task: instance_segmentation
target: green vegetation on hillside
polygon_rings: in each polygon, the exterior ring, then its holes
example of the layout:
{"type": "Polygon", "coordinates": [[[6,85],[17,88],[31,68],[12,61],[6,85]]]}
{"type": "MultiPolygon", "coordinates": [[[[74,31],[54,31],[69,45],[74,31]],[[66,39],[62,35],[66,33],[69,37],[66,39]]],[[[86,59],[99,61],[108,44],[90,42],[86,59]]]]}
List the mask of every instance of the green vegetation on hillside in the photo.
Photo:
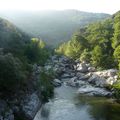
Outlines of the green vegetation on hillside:
{"type": "MultiPolygon", "coordinates": [[[[36,88],[31,80],[32,78],[32,72],[36,72],[37,71],[33,71],[33,65],[35,64],[43,66],[48,58],[49,58],[50,53],[50,49],[47,48],[45,43],[41,40],[37,38],[32,38],[32,40],[29,36],[22,32],[17,28],[13,25],[7,21],[3,19],[0,19],[0,95],[11,97],[15,94],[19,93],[19,91],[23,91],[24,92],[28,91],[30,84],[36,88]]],[[[50,79],[47,83],[42,85],[42,86],[46,88],[46,92],[50,92],[51,93],[53,92],[53,88],[50,85],[51,82],[50,79]]],[[[43,83],[49,79],[49,76],[46,76],[46,78],[43,77],[41,78],[43,83]]],[[[46,94],[46,98],[50,96],[50,94],[46,94]]]]}
{"type": "Polygon", "coordinates": [[[55,47],[60,44],[64,42],[69,40],[73,33],[79,29],[79,28],[91,23],[105,19],[109,17],[110,16],[109,14],[99,13],[91,13],[74,10],[64,10],[62,11],[45,11],[39,12],[41,11],[31,12],[22,12],[16,11],[18,12],[12,12],[12,16],[10,15],[10,11],[8,12],[9,14],[6,13],[0,14],[4,17],[12,22],[17,26],[27,33],[33,35],[33,37],[39,37],[44,40],[47,44],[48,45],[55,47]]]}
{"type": "Polygon", "coordinates": [[[113,28],[113,24],[115,24],[113,19],[111,18],[106,20],[105,20],[101,22],[94,23],[89,25],[88,26],[81,29],[80,30],[77,34],[75,34],[71,40],[59,46],[58,50],[57,48],[56,51],[58,53],[63,54],[74,59],[86,60],[84,59],[87,58],[87,61],[94,65],[96,67],[101,67],[104,69],[115,67],[115,63],[113,58],[113,54],[114,50],[112,47],[112,42],[114,30],[113,28]],[[69,54],[70,53],[72,54],[69,54]]]}
{"type": "MultiPolygon", "coordinates": [[[[103,69],[118,68],[120,71],[120,12],[118,12],[111,17],[111,18],[98,22],[91,24],[81,29],[80,30],[77,34],[72,37],[75,39],[72,39],[69,41],[59,46],[58,49],[54,50],[59,54],[63,54],[69,57],[74,59],[78,59],[82,61],[86,61],[89,63],[90,63],[97,68],[103,69]],[[80,37],[75,37],[78,36],[80,37]]],[[[120,83],[118,82],[117,84],[113,86],[116,90],[117,91],[116,93],[118,94],[120,90],[120,83]]]]}

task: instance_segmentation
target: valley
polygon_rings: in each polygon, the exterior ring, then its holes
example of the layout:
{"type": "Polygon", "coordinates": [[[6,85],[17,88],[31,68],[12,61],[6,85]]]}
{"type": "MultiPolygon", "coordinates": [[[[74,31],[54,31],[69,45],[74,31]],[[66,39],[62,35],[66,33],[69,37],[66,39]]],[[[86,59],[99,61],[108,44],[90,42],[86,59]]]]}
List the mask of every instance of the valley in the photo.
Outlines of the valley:
{"type": "Polygon", "coordinates": [[[27,12],[15,11],[17,12],[9,11],[9,15],[6,11],[0,13],[0,34],[0,120],[77,120],[81,119],[90,120],[119,120],[120,108],[120,59],[120,10],[112,15],[101,13],[96,13],[84,12],[76,10],[64,10],[62,11],[27,12]]]}

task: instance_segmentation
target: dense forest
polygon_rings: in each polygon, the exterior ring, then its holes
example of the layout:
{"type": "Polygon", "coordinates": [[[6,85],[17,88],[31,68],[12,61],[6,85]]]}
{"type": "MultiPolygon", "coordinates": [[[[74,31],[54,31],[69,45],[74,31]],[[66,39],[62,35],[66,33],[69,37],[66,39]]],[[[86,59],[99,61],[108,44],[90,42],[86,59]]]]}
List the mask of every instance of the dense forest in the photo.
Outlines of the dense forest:
{"type": "MultiPolygon", "coordinates": [[[[112,17],[105,20],[100,21],[102,22],[97,22],[89,25],[80,29],[71,39],[71,40],[60,45],[55,51],[59,54],[63,54],[71,58],[76,60],[85,61],[92,64],[92,65],[96,67],[100,70],[114,68],[119,68],[120,70],[120,12],[116,12],[112,17]]],[[[117,85],[114,86],[119,89],[120,89],[119,84],[118,82],[117,85]]]]}
{"type": "Polygon", "coordinates": [[[35,37],[39,37],[44,40],[45,40],[46,44],[51,46],[54,47],[55,47],[61,43],[69,40],[73,33],[79,29],[79,27],[82,27],[90,23],[92,23],[110,17],[110,15],[109,14],[99,13],[93,13],[85,12],[74,10],[65,10],[61,11],[45,11],[39,12],[41,11],[36,12],[20,11],[12,11],[6,12],[8,11],[2,13],[2,10],[0,13],[0,17],[1,15],[4,19],[5,18],[13,23],[27,33],[32,35],[35,37]],[[54,45],[53,43],[54,41],[54,45]]]}

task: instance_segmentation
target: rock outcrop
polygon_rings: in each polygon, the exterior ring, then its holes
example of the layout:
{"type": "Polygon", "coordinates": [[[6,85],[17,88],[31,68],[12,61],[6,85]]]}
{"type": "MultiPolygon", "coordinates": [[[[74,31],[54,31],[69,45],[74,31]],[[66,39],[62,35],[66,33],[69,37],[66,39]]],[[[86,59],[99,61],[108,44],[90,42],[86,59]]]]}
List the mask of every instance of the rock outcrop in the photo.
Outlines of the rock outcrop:
{"type": "Polygon", "coordinates": [[[102,96],[111,97],[112,95],[113,94],[109,91],[108,91],[104,88],[94,87],[90,85],[86,85],[86,86],[81,87],[78,89],[78,93],[91,96],[102,96]]]}
{"type": "Polygon", "coordinates": [[[41,98],[40,91],[37,91],[36,88],[38,82],[36,81],[38,81],[41,68],[40,66],[34,65],[33,72],[33,76],[32,74],[30,85],[29,83],[28,87],[26,91],[22,91],[22,90],[17,93],[16,95],[12,96],[12,99],[6,99],[0,100],[0,120],[15,120],[16,118],[17,117],[21,119],[29,120],[33,120],[33,119],[35,116],[38,110],[39,110],[42,103],[41,100],[42,102],[41,98]]]}
{"type": "Polygon", "coordinates": [[[22,107],[21,111],[24,115],[26,119],[31,120],[33,120],[42,103],[41,103],[40,99],[36,93],[33,93],[33,94],[26,96],[24,100],[23,100],[21,104],[21,109],[22,107]]]}

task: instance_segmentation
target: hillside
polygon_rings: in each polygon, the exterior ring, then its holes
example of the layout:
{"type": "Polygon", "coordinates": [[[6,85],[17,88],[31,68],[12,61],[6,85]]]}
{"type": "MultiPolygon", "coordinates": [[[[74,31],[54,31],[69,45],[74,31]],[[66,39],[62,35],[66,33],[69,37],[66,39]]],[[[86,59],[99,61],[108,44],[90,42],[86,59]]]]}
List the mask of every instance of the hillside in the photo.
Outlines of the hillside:
{"type": "Polygon", "coordinates": [[[81,26],[84,26],[90,23],[104,19],[109,17],[110,15],[102,13],[93,13],[83,12],[75,10],[65,10],[63,11],[51,11],[33,12],[15,12],[9,11],[9,14],[7,14],[7,12],[2,13],[1,11],[0,15],[5,18],[6,18],[12,22],[24,31],[36,37],[36,36],[41,38],[47,42],[49,44],[47,45],[55,46],[64,41],[65,41],[69,40],[73,33],[78,30],[81,26]]]}
{"type": "Polygon", "coordinates": [[[34,117],[39,108],[39,104],[41,107],[41,104],[44,98],[44,101],[51,97],[53,93],[53,84],[52,86],[51,79],[52,81],[54,75],[49,75],[49,73],[46,73],[41,69],[49,57],[51,51],[46,47],[44,42],[41,40],[37,38],[31,38],[25,33],[24,33],[18,28],[7,20],[0,18],[0,107],[1,105],[0,112],[0,120],[20,120],[24,119],[28,120],[32,120],[34,117]],[[29,100],[31,104],[31,100],[33,100],[32,105],[33,106],[36,106],[30,110],[32,110],[29,115],[28,113],[29,112],[28,108],[32,106],[29,103],[29,100]],[[14,111],[13,109],[17,104],[18,111],[14,111]],[[43,93],[42,87],[46,88],[43,93]],[[37,98],[37,103],[34,102],[35,99],[35,102],[37,98]],[[40,66],[42,67],[38,67],[38,65],[40,66]],[[27,106],[27,110],[25,106],[27,106]],[[13,102],[16,101],[18,102],[13,102]]]}
{"type": "MultiPolygon", "coordinates": [[[[120,12],[117,12],[108,19],[97,22],[90,24],[87,26],[80,29],[79,32],[74,35],[69,41],[62,44],[59,47],[56,51],[58,53],[63,54],[71,58],[76,59],[80,59],[78,60],[89,62],[95,66],[95,67],[103,69],[108,69],[118,67],[117,65],[119,64],[120,48],[120,12]]],[[[120,65],[119,66],[120,68],[120,65]]]]}
{"type": "Polygon", "coordinates": [[[16,43],[14,42],[19,43],[17,45],[19,46],[24,43],[29,39],[28,35],[24,33],[20,30],[14,25],[8,21],[4,19],[0,18],[0,47],[5,48],[7,48],[13,45],[12,43],[16,43]]]}

